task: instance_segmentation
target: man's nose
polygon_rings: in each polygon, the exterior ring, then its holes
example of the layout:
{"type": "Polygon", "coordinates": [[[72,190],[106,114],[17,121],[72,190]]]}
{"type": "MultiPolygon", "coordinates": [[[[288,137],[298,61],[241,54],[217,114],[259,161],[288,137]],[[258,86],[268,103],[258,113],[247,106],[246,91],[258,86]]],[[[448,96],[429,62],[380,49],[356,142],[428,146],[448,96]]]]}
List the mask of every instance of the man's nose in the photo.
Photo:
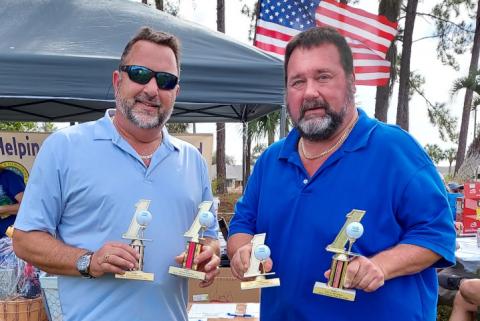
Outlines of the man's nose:
{"type": "Polygon", "coordinates": [[[321,95],[320,94],[318,84],[313,80],[307,80],[306,84],[305,89],[304,95],[306,99],[317,98],[321,95]]]}
{"type": "Polygon", "coordinates": [[[156,81],[155,77],[152,77],[148,83],[144,85],[144,87],[143,91],[149,95],[150,96],[156,96],[158,93],[159,88],[156,81]]]}

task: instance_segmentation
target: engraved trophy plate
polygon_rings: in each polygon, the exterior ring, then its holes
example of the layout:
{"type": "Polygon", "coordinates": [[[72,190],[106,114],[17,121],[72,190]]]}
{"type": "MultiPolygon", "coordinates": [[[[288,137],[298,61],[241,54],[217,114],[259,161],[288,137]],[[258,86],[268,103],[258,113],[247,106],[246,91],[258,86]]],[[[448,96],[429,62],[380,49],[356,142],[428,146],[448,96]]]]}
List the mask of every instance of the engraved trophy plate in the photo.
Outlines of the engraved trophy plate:
{"type": "Polygon", "coordinates": [[[197,215],[189,230],[183,235],[186,237],[191,239],[187,243],[185,256],[181,267],[170,266],[168,272],[173,275],[201,280],[205,280],[206,274],[205,272],[197,271],[198,266],[194,262],[194,260],[201,251],[204,239],[203,234],[205,230],[214,226],[215,224],[215,216],[210,212],[213,202],[211,201],[203,201],[198,207],[197,215]]]}
{"type": "Polygon", "coordinates": [[[254,277],[256,278],[251,281],[245,281],[241,282],[241,289],[243,290],[260,288],[280,286],[280,278],[271,278],[267,279],[266,276],[275,274],[274,272],[264,273],[264,263],[270,256],[270,251],[269,247],[264,244],[266,236],[266,232],[261,234],[256,234],[251,241],[252,245],[252,250],[251,254],[249,267],[244,276],[245,278],[254,277]]]}
{"type": "Polygon", "coordinates": [[[140,255],[138,270],[127,271],[123,274],[115,274],[115,278],[135,280],[154,281],[154,273],[143,272],[144,260],[144,254],[145,248],[144,241],[152,241],[144,238],[144,232],[147,226],[151,222],[152,216],[148,209],[151,200],[145,200],[141,199],[136,205],[136,209],[127,232],[122,235],[122,238],[131,240],[130,246],[137,250],[140,255]]]}
{"type": "Polygon", "coordinates": [[[325,249],[330,252],[335,253],[332,259],[332,261],[329,278],[327,283],[315,282],[313,290],[313,293],[339,299],[351,301],[355,300],[356,291],[353,289],[345,289],[344,287],[345,277],[349,261],[355,256],[359,256],[360,254],[352,253],[351,250],[353,244],[363,233],[363,227],[360,222],[366,211],[354,210],[347,214],[347,220],[333,242],[325,249]],[[348,249],[345,248],[348,241],[348,249]]]}

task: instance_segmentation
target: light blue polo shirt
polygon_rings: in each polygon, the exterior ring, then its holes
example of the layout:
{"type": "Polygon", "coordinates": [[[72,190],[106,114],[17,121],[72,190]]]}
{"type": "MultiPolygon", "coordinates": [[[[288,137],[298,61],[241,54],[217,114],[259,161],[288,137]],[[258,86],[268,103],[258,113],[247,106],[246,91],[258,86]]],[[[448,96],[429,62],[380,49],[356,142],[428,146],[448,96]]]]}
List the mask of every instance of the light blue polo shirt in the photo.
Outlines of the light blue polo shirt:
{"type": "Polygon", "coordinates": [[[235,214],[230,224],[230,234],[241,233],[253,234],[266,233],[266,244],[270,247],[274,271],[281,281],[281,286],[261,289],[261,321],[310,321],[325,320],[348,321],[354,320],[431,321],[436,320],[437,280],[435,267],[445,267],[454,263],[455,235],[445,189],[435,167],[425,152],[410,135],[398,127],[384,124],[368,117],[363,111],[359,110],[359,120],[344,144],[330,156],[311,178],[302,164],[297,149],[299,135],[295,128],[286,138],[274,144],[262,154],[256,163],[243,197],[236,205],[235,214]],[[353,251],[369,257],[399,244],[412,244],[429,249],[443,257],[438,263],[417,274],[390,279],[376,291],[369,293],[359,290],[353,302],[312,294],[315,282],[326,282],[324,272],[330,268],[333,253],[326,251],[327,245],[331,244],[345,223],[347,214],[354,209],[367,211],[362,220],[364,233],[353,246],[353,251]]]}
{"type": "MultiPolygon", "coordinates": [[[[187,280],[168,274],[169,265],[176,265],[174,258],[185,249],[186,241],[183,236],[194,220],[199,203],[205,200],[213,200],[206,163],[197,149],[189,144],[170,136],[164,128],[162,143],[153,156],[150,166],[146,167],[136,152],[117,132],[110,118],[115,111],[110,110],[99,120],[67,128],[50,135],[43,145],[35,161],[15,225],[16,229],[27,231],[38,230],[48,232],[69,245],[94,251],[108,241],[130,242],[121,238],[128,228],[135,210],[135,204],[141,199],[151,200],[149,210],[154,217],[145,232],[145,237],[153,242],[146,242],[144,271],[154,273],[156,279],[152,282],[115,279],[112,274],[96,279],[87,279],[80,277],[59,276],[59,296],[66,321],[129,320],[187,320],[187,280]]],[[[216,228],[205,232],[206,236],[217,238],[216,228]]]]}

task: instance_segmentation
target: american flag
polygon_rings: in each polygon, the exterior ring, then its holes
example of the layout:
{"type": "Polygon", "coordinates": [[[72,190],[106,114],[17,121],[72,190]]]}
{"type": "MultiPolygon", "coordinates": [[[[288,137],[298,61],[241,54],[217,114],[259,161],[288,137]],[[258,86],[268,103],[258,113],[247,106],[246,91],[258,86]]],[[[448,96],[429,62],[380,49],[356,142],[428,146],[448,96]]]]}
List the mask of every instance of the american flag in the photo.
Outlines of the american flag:
{"type": "Polygon", "coordinates": [[[376,15],[339,3],[334,0],[261,0],[259,16],[257,22],[256,33],[254,45],[283,60],[286,45],[291,38],[302,31],[309,29],[315,26],[328,26],[336,28],[346,39],[352,50],[356,77],[356,85],[387,86],[390,75],[390,64],[385,57],[391,42],[397,34],[397,24],[390,21],[383,16],[376,15]]]}

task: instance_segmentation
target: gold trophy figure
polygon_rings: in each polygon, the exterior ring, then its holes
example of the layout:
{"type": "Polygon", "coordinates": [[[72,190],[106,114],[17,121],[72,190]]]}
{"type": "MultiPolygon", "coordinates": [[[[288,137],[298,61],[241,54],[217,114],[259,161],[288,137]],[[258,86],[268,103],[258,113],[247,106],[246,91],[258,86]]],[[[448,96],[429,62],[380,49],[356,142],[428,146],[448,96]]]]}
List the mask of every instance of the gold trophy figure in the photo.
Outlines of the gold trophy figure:
{"type": "Polygon", "coordinates": [[[249,268],[244,275],[245,278],[255,277],[255,279],[251,281],[247,281],[241,282],[241,290],[260,288],[280,286],[280,278],[275,278],[267,279],[266,276],[275,274],[274,272],[266,273],[264,270],[264,266],[265,262],[270,256],[271,252],[269,247],[264,244],[266,235],[266,232],[261,234],[255,234],[251,242],[252,244],[252,250],[250,260],[249,268]]]}
{"type": "Polygon", "coordinates": [[[350,301],[354,301],[356,293],[354,289],[345,289],[344,286],[345,277],[349,261],[354,257],[360,255],[351,252],[352,245],[356,240],[362,236],[364,229],[360,221],[365,213],[365,211],[359,210],[353,210],[347,215],[347,219],[341,230],[338,234],[333,243],[327,246],[326,250],[335,253],[332,260],[329,278],[327,284],[319,282],[316,282],[313,289],[313,293],[331,297],[350,301]],[[348,241],[348,250],[344,249],[348,241]]]}
{"type": "Polygon", "coordinates": [[[215,225],[215,216],[210,212],[213,202],[211,201],[203,201],[198,207],[197,215],[191,227],[184,235],[186,237],[191,239],[187,241],[186,252],[183,260],[182,267],[169,266],[169,273],[177,276],[202,280],[205,280],[206,274],[205,272],[197,271],[198,266],[194,262],[195,257],[200,253],[203,245],[204,239],[203,235],[205,231],[215,225]]]}
{"type": "Polygon", "coordinates": [[[144,231],[152,219],[152,214],[148,210],[150,200],[140,200],[136,205],[136,212],[134,214],[127,233],[123,234],[122,238],[131,240],[130,246],[136,250],[140,255],[138,266],[139,264],[138,270],[127,271],[123,274],[115,274],[115,278],[138,280],[154,281],[154,274],[143,272],[144,262],[144,256],[145,248],[144,241],[152,241],[149,239],[144,239],[144,231]]]}

